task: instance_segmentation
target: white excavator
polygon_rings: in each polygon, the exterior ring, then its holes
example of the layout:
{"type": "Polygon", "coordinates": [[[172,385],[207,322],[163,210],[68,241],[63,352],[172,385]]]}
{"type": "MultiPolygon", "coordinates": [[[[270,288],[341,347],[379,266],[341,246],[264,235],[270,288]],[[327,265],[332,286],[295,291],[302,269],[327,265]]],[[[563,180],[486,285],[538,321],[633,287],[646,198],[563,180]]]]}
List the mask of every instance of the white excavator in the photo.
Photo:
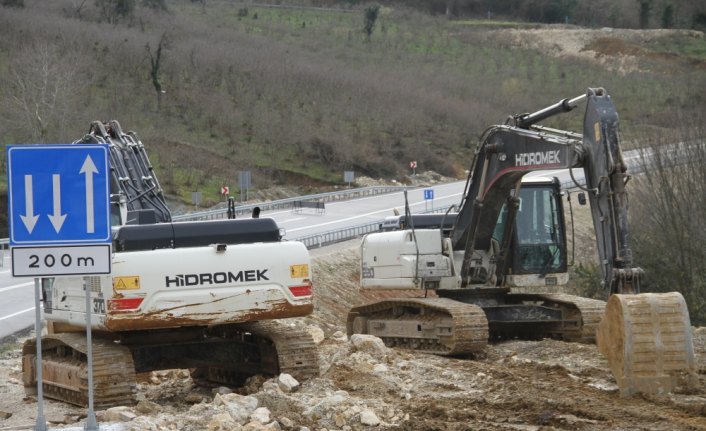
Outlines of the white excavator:
{"type": "Polygon", "coordinates": [[[347,320],[347,333],[369,333],[381,338],[389,345],[444,355],[462,355],[480,352],[489,340],[552,337],[571,341],[596,342],[607,357],[622,394],[667,392],[682,382],[693,383],[695,372],[691,327],[686,303],[680,293],[640,294],[643,269],[634,266],[628,239],[628,201],[625,186],[629,179],[621,151],[616,110],[610,96],[600,87],[573,99],[566,99],[534,113],[511,116],[505,124],[489,127],[480,138],[458,213],[446,213],[444,218],[404,214],[401,229],[368,234],[361,244],[361,289],[417,289],[428,293],[422,298],[393,298],[351,308],[347,320]],[[560,186],[555,178],[522,180],[528,172],[582,168],[594,224],[603,287],[609,298],[607,302],[561,293],[568,281],[566,236],[560,186]],[[569,111],[586,100],[583,134],[541,126],[537,123],[559,113],[569,111]]]}
{"type": "MultiPolygon", "coordinates": [[[[78,405],[88,404],[86,316],[85,293],[89,289],[92,308],[94,405],[99,408],[132,403],[135,399],[136,373],[175,368],[189,369],[194,377],[222,384],[238,385],[254,374],[275,375],[284,371],[302,380],[319,374],[318,355],[310,333],[276,319],[309,315],[313,311],[311,270],[309,252],[302,243],[281,240],[282,234],[274,220],[267,218],[189,222],[173,222],[161,188],[141,142],[134,132],[124,133],[116,120],[108,123],[94,122],[86,136],[73,144],[104,144],[109,146],[111,171],[112,271],[111,275],[51,277],[41,279],[43,307],[49,333],[42,338],[42,375],[44,395],[78,405]]],[[[26,393],[36,393],[36,339],[31,339],[23,346],[23,377],[26,393]]]]}

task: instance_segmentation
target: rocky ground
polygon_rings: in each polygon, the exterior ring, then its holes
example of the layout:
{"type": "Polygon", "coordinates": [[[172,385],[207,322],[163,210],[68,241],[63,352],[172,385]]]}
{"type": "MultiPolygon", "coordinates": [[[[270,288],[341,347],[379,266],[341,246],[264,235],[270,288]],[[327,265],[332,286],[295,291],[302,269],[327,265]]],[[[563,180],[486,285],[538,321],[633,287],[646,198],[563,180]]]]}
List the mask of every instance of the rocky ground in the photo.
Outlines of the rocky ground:
{"type": "MultiPolygon", "coordinates": [[[[446,358],[387,348],[376,337],[364,336],[346,337],[343,323],[347,306],[372,300],[375,295],[357,290],[357,241],[315,251],[316,306],[313,316],[291,322],[309,330],[318,342],[322,376],[309,381],[297,382],[286,375],[253,378],[242,388],[205,387],[195,384],[186,370],[161,371],[139,376],[138,404],[97,412],[103,430],[348,430],[371,429],[440,430],[617,430],[706,430],[706,328],[694,328],[694,339],[700,384],[694,390],[682,386],[673,394],[621,398],[607,365],[594,346],[550,340],[505,342],[491,345],[480,356],[469,358],[446,358]]],[[[0,430],[32,429],[37,411],[36,400],[24,395],[21,379],[19,340],[3,340],[0,357],[0,430]]],[[[86,410],[47,400],[44,413],[53,428],[79,429],[86,410]]]]}

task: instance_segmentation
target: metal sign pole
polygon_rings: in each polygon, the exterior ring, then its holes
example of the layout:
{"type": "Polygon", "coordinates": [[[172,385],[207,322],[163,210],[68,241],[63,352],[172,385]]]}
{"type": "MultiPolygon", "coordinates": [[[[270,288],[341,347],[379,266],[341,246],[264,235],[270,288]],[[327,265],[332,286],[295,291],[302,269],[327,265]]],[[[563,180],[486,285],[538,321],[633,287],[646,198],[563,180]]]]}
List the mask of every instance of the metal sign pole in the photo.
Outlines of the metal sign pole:
{"type": "Polygon", "coordinates": [[[89,283],[84,280],[86,308],[86,325],[87,347],[87,362],[88,384],[88,409],[86,421],[84,428],[87,431],[97,431],[99,430],[93,404],[94,399],[93,376],[92,340],[91,318],[90,297],[90,293],[91,291],[89,283]]]}
{"type": "Polygon", "coordinates": [[[40,278],[34,278],[35,292],[35,324],[36,346],[36,363],[37,385],[37,393],[38,411],[36,420],[35,431],[47,431],[47,426],[43,410],[43,385],[42,362],[42,348],[41,344],[42,338],[40,295],[40,278]]]}

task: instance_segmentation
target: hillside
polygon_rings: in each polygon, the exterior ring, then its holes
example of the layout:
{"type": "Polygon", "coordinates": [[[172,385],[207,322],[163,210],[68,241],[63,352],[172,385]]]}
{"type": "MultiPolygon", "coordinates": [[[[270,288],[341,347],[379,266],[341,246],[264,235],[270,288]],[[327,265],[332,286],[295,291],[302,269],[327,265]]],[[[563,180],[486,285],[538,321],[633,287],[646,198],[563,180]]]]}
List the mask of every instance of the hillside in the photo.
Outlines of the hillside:
{"type": "MultiPolygon", "coordinates": [[[[173,0],[165,11],[141,7],[122,19],[108,15],[92,2],[26,0],[22,9],[3,8],[0,17],[0,113],[1,143],[67,142],[80,138],[92,120],[118,119],[126,130],[136,130],[146,145],[167,193],[188,203],[193,190],[203,191],[205,203],[217,201],[217,192],[223,183],[237,191],[237,171],[253,170],[253,186],[260,189],[279,184],[321,188],[341,183],[344,169],[372,177],[399,178],[413,159],[424,169],[462,178],[478,135],[489,125],[501,122],[510,114],[536,110],[565,97],[577,96],[590,86],[606,86],[618,104],[624,136],[629,143],[652,133],[685,125],[682,119],[702,115],[705,85],[706,43],[701,32],[685,30],[623,30],[476,20],[450,20],[394,5],[381,8],[369,39],[363,32],[363,5],[342,9],[261,7],[239,2],[173,0]]],[[[554,118],[547,125],[565,128],[580,127],[579,115],[554,118]]]]}

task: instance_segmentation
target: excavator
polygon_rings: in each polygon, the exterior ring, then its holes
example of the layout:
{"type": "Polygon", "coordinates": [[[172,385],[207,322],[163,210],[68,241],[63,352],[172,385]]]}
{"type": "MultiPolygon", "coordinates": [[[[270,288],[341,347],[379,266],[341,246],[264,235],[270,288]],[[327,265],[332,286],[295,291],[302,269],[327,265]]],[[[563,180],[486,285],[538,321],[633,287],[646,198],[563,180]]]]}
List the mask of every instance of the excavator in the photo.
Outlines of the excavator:
{"type": "MultiPolygon", "coordinates": [[[[110,189],[112,240],[112,270],[110,275],[49,277],[41,279],[43,308],[48,334],[42,337],[42,386],[47,397],[82,406],[88,405],[86,313],[86,289],[90,295],[92,341],[94,405],[100,408],[134,403],[136,393],[136,373],[175,368],[189,369],[195,379],[237,386],[254,374],[273,375],[286,372],[301,380],[319,375],[318,357],[312,336],[307,331],[277,319],[305,316],[313,311],[311,270],[309,252],[302,243],[282,240],[282,232],[271,218],[233,219],[196,222],[173,222],[165,197],[142,143],[135,132],[124,133],[116,120],[106,123],[95,121],[82,139],[72,144],[102,144],[108,146],[110,157],[110,189]]],[[[28,394],[35,394],[37,381],[36,339],[30,339],[22,346],[23,383],[28,394]]]]}
{"type": "Polygon", "coordinates": [[[361,289],[425,291],[424,297],[393,298],[353,307],[347,317],[347,334],[361,333],[379,336],[387,345],[442,355],[471,355],[482,351],[489,340],[550,337],[570,341],[595,342],[608,360],[622,395],[669,392],[681,383],[693,384],[695,380],[694,354],[688,310],[681,294],[674,292],[660,294],[640,293],[644,270],[634,265],[628,234],[628,199],[625,186],[630,178],[621,151],[618,116],[612,99],[603,88],[589,88],[585,94],[558,102],[539,111],[511,116],[505,123],[487,128],[480,138],[457,213],[447,212],[434,228],[415,228],[413,215],[405,213],[404,229],[367,234],[361,244],[361,289]],[[569,278],[567,270],[567,249],[561,186],[556,178],[522,178],[529,172],[568,169],[573,180],[589,197],[603,286],[609,298],[606,302],[563,293],[569,278]],[[549,117],[572,110],[585,100],[586,106],[582,134],[538,125],[549,117]],[[585,187],[575,180],[573,168],[583,168],[585,187]]]}

